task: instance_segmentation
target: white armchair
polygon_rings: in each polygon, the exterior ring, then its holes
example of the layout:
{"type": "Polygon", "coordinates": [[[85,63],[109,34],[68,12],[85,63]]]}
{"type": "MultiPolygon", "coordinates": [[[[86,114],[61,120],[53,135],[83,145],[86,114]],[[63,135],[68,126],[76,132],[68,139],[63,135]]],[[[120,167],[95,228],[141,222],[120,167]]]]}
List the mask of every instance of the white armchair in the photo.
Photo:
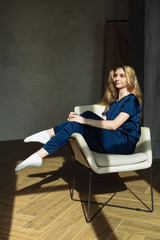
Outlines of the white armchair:
{"type": "MultiPolygon", "coordinates": [[[[141,127],[141,136],[139,142],[138,142],[134,153],[129,155],[109,154],[104,154],[91,151],[88,146],[82,135],[78,133],[74,133],[70,139],[70,144],[73,151],[74,156],[76,164],[77,161],[89,169],[90,171],[89,191],[88,198],[88,211],[86,219],[87,222],[89,222],[107,205],[112,206],[114,205],[109,204],[110,198],[107,202],[103,203],[96,203],[102,205],[101,209],[97,212],[94,216],[90,217],[90,212],[91,184],[92,172],[99,174],[115,173],[129,171],[140,170],[145,169],[149,169],[151,185],[151,209],[147,206],[148,210],[143,210],[141,211],[148,211],[153,212],[153,201],[152,178],[151,171],[152,159],[151,138],[150,133],[150,129],[146,127],[141,127]]],[[[85,111],[89,110],[101,116],[101,115],[104,110],[104,106],[98,105],[90,105],[86,106],[78,106],[74,108],[74,111],[80,114],[85,111]]],[[[73,181],[72,196],[71,194],[72,200],[74,200],[73,196],[74,192],[75,182],[75,175],[73,181]]],[[[111,198],[116,194],[116,190],[115,192],[111,198]]],[[[141,210],[140,208],[134,210],[141,210]]],[[[129,209],[134,209],[133,207],[129,209]]],[[[126,208],[128,207],[123,207],[126,208]]]]}

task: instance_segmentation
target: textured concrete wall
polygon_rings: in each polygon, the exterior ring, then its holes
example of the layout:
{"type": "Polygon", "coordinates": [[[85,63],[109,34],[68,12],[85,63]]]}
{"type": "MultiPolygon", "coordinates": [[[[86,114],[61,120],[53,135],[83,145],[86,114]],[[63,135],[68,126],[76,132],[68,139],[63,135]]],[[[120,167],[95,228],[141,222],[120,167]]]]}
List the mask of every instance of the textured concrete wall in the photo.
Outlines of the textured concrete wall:
{"type": "Polygon", "coordinates": [[[145,66],[144,70],[145,74],[144,87],[144,125],[151,127],[152,138],[152,142],[153,154],[154,158],[160,158],[160,65],[159,57],[160,55],[160,17],[160,0],[146,0],[145,3],[146,4],[145,11],[145,66]]]}
{"type": "Polygon", "coordinates": [[[152,141],[153,157],[159,159],[160,159],[160,96],[160,83],[159,79],[160,75],[159,61],[160,49],[160,40],[159,42],[160,34],[160,13],[160,0],[141,0],[143,1],[135,0],[130,0],[130,12],[129,16],[130,22],[130,64],[135,68],[143,93],[143,125],[148,127],[151,129],[152,141]]]}
{"type": "Polygon", "coordinates": [[[30,134],[53,126],[60,122],[65,120],[69,112],[76,105],[95,103],[100,100],[103,74],[103,42],[104,26],[106,19],[128,18],[128,0],[85,0],[17,0],[6,0],[0,2],[0,112],[0,140],[4,140],[21,139],[30,134]]]}
{"type": "Polygon", "coordinates": [[[136,73],[142,92],[144,93],[144,65],[145,45],[145,0],[130,0],[129,9],[129,65],[130,65],[135,69],[136,73]]]}

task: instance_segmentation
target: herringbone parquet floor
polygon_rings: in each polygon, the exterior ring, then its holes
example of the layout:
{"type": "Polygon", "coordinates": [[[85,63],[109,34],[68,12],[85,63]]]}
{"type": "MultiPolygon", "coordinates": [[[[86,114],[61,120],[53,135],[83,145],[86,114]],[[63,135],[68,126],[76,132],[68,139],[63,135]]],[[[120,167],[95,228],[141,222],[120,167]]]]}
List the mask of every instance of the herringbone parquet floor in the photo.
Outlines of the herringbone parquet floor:
{"type": "MultiPolygon", "coordinates": [[[[153,171],[154,203],[155,209],[153,213],[137,211],[107,206],[101,211],[91,223],[87,224],[85,220],[83,209],[86,211],[86,205],[82,206],[80,202],[71,200],[70,191],[72,183],[73,171],[73,158],[68,144],[55,154],[45,159],[42,167],[30,167],[15,173],[14,169],[16,165],[38,149],[42,145],[33,143],[26,144],[21,141],[10,141],[8,142],[0,142],[0,240],[73,240],[71,239],[80,240],[120,240],[153,240],[160,239],[160,160],[154,160],[153,165],[153,171]]],[[[119,191],[112,201],[112,204],[116,204],[131,207],[147,209],[135,196],[136,195],[150,207],[150,189],[148,179],[148,170],[142,171],[123,173],[119,173],[119,191]]],[[[94,176],[93,191],[92,197],[94,201],[105,201],[113,194],[115,179],[115,174],[108,174],[103,176],[94,176]]],[[[87,197],[88,179],[88,170],[79,165],[75,196],[81,199],[87,197]]],[[[92,205],[92,212],[98,209],[98,205],[92,205]]]]}

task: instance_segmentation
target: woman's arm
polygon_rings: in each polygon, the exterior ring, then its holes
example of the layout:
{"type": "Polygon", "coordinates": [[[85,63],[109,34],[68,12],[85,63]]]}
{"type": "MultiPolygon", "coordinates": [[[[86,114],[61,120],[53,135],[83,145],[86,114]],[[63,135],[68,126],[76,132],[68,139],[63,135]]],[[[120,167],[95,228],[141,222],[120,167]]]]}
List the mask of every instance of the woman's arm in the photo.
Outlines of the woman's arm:
{"type": "Polygon", "coordinates": [[[72,112],[71,112],[67,120],[71,122],[74,121],[83,124],[88,125],[99,128],[111,130],[115,130],[123,124],[128,119],[130,115],[124,112],[122,112],[113,120],[101,120],[87,119],[83,117],[82,118],[79,114],[72,112]]]}

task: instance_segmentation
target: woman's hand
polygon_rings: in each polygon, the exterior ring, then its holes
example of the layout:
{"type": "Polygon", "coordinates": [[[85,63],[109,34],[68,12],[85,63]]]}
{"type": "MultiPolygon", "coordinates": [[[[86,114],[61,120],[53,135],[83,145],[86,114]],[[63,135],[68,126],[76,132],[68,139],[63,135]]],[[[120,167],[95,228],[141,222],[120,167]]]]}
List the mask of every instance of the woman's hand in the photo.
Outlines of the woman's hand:
{"type": "Polygon", "coordinates": [[[70,112],[70,113],[67,120],[71,122],[74,122],[72,121],[77,122],[83,124],[85,124],[85,118],[81,117],[78,113],[74,112],[70,112]]]}

